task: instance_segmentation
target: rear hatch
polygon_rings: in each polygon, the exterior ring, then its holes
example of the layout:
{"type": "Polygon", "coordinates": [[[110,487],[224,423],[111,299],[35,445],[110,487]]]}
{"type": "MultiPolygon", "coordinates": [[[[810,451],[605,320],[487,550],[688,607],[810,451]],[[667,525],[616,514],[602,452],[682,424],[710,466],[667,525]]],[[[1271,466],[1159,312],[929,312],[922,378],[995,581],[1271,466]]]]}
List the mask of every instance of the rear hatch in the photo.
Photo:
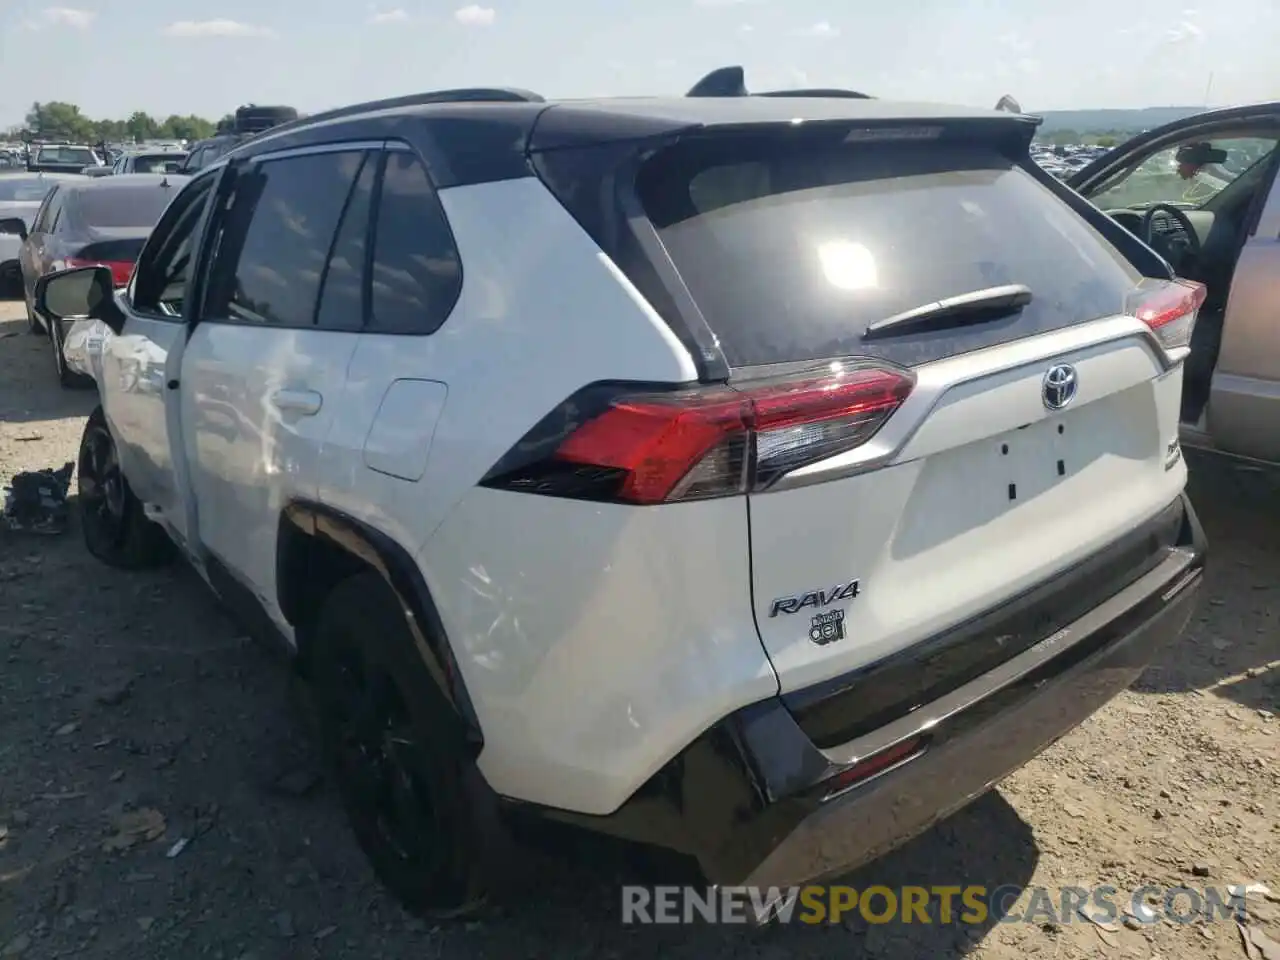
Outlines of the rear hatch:
{"type": "MultiPolygon", "coordinates": [[[[679,281],[663,285],[694,302],[729,367],[728,384],[752,404],[743,418],[753,430],[747,475],[754,617],[784,694],[852,675],[915,648],[924,654],[944,633],[1010,601],[1137,530],[1176,501],[1186,476],[1176,448],[1181,369],[1174,364],[1199,301],[1197,289],[1148,278],[1057,192],[1028,169],[1026,134],[1009,124],[838,127],[799,134],[794,124],[689,133],[651,153],[635,178],[635,195],[679,281]],[[1148,326],[1161,326],[1172,353],[1153,341],[1148,326]]],[[[573,195],[555,175],[573,164],[557,158],[544,163],[544,179],[648,295],[662,267],[652,245],[642,259],[584,212],[585,190],[573,195]]],[[[1148,537],[1106,581],[1089,583],[1100,599],[1137,576],[1162,545],[1148,537]]],[[[929,683],[930,695],[965,681],[967,662],[929,683]]],[[[1042,635],[990,638],[1011,656],[1052,630],[1042,635]]]]}

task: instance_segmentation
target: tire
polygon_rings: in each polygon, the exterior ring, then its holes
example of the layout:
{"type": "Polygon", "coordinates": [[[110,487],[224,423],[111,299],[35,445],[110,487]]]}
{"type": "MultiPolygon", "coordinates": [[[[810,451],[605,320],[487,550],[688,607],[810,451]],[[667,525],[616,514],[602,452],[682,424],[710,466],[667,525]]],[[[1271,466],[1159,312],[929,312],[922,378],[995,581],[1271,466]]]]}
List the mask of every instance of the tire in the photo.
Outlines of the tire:
{"type": "Polygon", "coordinates": [[[134,495],[120,469],[114,441],[101,408],[97,407],[90,416],[83,435],[78,456],[78,491],[82,532],[86,546],[91,555],[109,566],[125,569],[139,569],[162,565],[173,557],[173,545],[164,529],[146,518],[142,505],[134,495]]]}
{"type": "Polygon", "coordinates": [[[485,802],[478,802],[481,776],[461,746],[448,707],[429,693],[431,680],[394,594],[377,574],[356,574],[333,589],[322,605],[308,650],[307,671],[312,687],[321,743],[356,837],[382,883],[411,911],[440,921],[474,915],[487,903],[486,862],[485,802]]]}
{"type": "Polygon", "coordinates": [[[25,297],[25,289],[19,265],[12,260],[0,266],[0,297],[9,298],[21,295],[25,297]]]}

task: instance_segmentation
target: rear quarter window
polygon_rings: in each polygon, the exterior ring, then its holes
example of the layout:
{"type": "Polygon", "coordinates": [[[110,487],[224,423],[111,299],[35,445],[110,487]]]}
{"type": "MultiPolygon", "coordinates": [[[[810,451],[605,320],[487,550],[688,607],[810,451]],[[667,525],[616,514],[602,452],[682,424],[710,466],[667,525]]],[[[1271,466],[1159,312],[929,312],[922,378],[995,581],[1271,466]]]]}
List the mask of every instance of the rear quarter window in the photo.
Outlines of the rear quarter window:
{"type": "Polygon", "coordinates": [[[848,144],[800,151],[775,143],[736,144],[718,139],[678,144],[647,162],[636,183],[640,198],[667,251],[734,367],[869,354],[912,365],[1118,313],[1141,274],[1085,221],[1012,161],[982,144],[889,142],[848,144]],[[862,341],[867,324],[944,298],[1009,283],[1031,287],[1034,300],[1011,318],[964,327],[862,341]]]}
{"type": "Polygon", "coordinates": [[[450,228],[423,164],[415,155],[402,149],[387,153],[374,225],[371,295],[370,332],[400,334],[427,334],[435,332],[448,318],[461,292],[462,270],[459,254],[450,228]]]}

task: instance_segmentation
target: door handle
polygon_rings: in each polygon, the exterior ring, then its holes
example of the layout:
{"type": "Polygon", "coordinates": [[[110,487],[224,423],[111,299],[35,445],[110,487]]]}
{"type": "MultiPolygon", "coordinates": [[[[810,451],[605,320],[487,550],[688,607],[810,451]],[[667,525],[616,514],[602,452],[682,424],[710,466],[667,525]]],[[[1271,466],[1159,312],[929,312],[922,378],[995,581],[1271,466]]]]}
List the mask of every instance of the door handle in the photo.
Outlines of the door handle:
{"type": "Polygon", "coordinates": [[[270,397],[271,403],[278,411],[304,415],[313,415],[318,413],[322,406],[323,399],[321,394],[310,389],[277,389],[270,397]]]}

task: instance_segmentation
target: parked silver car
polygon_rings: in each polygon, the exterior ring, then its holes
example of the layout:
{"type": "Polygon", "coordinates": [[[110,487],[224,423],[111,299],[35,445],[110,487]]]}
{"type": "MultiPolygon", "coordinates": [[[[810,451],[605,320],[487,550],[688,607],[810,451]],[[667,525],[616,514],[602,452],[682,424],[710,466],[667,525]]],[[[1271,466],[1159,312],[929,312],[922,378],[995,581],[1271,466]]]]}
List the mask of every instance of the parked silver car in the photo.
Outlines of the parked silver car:
{"type": "Polygon", "coordinates": [[[1280,465],[1280,178],[1280,100],[1207,112],[1147,131],[1103,155],[1067,179],[1069,184],[1166,258],[1179,276],[1206,284],[1209,296],[1198,317],[1184,379],[1181,439],[1186,444],[1280,465]]]}

